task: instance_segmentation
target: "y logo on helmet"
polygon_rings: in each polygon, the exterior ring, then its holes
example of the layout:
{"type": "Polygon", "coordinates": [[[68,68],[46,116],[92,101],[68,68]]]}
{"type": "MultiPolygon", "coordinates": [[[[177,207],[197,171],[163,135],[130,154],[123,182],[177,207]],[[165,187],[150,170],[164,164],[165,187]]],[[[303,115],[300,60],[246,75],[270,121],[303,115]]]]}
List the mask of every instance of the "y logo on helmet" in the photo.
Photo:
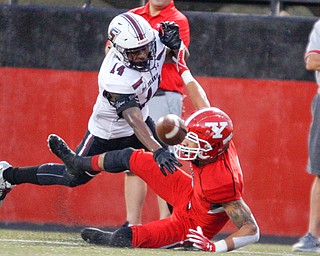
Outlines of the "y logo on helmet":
{"type": "Polygon", "coordinates": [[[207,122],[206,121],[205,126],[211,127],[211,128],[214,133],[212,137],[215,138],[221,138],[223,137],[222,133],[225,128],[228,124],[227,122],[207,122]]]}

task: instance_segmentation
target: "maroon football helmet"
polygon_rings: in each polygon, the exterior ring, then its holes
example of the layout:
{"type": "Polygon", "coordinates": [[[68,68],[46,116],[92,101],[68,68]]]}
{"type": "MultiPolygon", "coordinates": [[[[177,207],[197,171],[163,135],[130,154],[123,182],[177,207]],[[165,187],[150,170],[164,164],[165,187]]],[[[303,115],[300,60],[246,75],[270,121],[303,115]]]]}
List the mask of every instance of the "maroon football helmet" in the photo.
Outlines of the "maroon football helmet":
{"type": "Polygon", "coordinates": [[[187,127],[188,132],[185,138],[197,144],[197,147],[193,148],[188,147],[182,143],[174,146],[174,151],[175,155],[178,159],[185,160],[205,159],[209,159],[221,154],[228,148],[230,140],[232,139],[233,133],[233,125],[231,120],[227,114],[221,110],[213,107],[202,109],[197,111],[188,118],[185,123],[187,127]]]}

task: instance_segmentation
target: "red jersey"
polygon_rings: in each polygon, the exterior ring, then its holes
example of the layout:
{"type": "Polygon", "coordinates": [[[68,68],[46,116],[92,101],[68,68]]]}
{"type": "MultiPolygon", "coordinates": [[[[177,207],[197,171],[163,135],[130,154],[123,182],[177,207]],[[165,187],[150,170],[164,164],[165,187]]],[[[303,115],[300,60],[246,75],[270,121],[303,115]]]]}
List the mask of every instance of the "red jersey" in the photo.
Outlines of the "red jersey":
{"type": "MultiPolygon", "coordinates": [[[[143,17],[148,21],[152,28],[158,30],[160,22],[167,21],[173,21],[179,25],[180,36],[187,48],[190,43],[190,31],[189,24],[188,20],[185,15],[175,8],[174,1],[172,1],[167,7],[161,10],[159,14],[155,16],[151,16],[149,10],[150,3],[149,2],[144,6],[140,7],[130,10],[130,11],[143,17]]],[[[177,71],[175,64],[169,63],[164,63],[162,71],[162,80],[160,86],[161,89],[168,91],[174,91],[183,94],[184,83],[177,71]]]]}
{"type": "Polygon", "coordinates": [[[174,210],[172,216],[166,219],[152,222],[139,226],[132,226],[133,236],[132,244],[136,247],[153,248],[164,248],[171,247],[184,242],[188,233],[190,228],[194,229],[198,226],[202,227],[204,235],[211,239],[215,235],[219,232],[229,219],[227,215],[222,208],[221,203],[241,199],[243,188],[243,177],[236,150],[233,142],[230,142],[230,148],[214,162],[200,167],[192,164],[192,177],[180,169],[172,175],[164,176],[159,169],[151,153],[143,150],[138,150],[133,153],[130,160],[130,170],[147,182],[148,185],[160,196],[166,201],[172,205],[174,210]]]}

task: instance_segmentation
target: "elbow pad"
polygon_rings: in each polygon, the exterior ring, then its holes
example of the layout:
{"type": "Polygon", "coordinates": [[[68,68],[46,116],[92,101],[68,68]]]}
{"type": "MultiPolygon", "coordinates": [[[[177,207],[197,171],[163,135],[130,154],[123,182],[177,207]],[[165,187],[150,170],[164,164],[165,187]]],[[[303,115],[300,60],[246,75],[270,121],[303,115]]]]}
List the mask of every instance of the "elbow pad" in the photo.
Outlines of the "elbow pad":
{"type": "Polygon", "coordinates": [[[133,107],[137,107],[141,108],[139,103],[138,99],[135,94],[118,94],[114,96],[109,92],[105,90],[103,93],[103,96],[109,101],[110,105],[116,108],[117,116],[118,114],[119,118],[122,118],[122,112],[126,109],[133,107]]]}

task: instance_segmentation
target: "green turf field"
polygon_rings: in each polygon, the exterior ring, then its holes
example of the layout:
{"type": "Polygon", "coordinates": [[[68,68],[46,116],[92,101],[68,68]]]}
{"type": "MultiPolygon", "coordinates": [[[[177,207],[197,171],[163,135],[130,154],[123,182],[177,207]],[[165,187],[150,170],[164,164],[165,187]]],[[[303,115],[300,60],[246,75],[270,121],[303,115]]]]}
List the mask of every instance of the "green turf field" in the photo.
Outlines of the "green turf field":
{"type": "MultiPolygon", "coordinates": [[[[208,252],[194,251],[168,250],[152,249],[134,249],[120,248],[122,249],[99,246],[92,246],[83,241],[78,233],[49,232],[39,231],[11,230],[12,229],[0,229],[0,255],[5,256],[9,255],[12,256],[16,255],[33,256],[41,255],[45,256],[56,255],[64,255],[71,256],[73,255],[82,256],[95,255],[93,256],[105,255],[128,256],[173,256],[210,255],[208,252]]],[[[320,255],[313,253],[301,253],[291,252],[291,245],[283,245],[261,244],[257,243],[229,253],[221,253],[218,255],[257,255],[273,255],[277,256],[284,255],[320,255]]]]}

